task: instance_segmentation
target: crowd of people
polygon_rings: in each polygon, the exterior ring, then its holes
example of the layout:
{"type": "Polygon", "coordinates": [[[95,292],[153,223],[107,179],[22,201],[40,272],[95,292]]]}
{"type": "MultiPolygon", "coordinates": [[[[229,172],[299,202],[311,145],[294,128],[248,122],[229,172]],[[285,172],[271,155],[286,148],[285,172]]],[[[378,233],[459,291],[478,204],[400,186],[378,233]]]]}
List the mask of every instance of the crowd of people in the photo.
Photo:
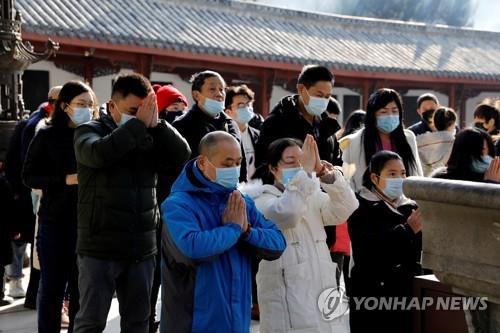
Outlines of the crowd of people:
{"type": "Polygon", "coordinates": [[[417,204],[403,194],[403,179],[411,175],[500,184],[500,99],[486,99],[474,110],[474,123],[460,131],[455,111],[442,105],[430,92],[419,97],[417,103],[421,121],[405,129],[403,100],[397,91],[385,87],[372,93],[364,110],[352,111],[342,127],[337,119],[343,110],[332,96],[334,76],[326,66],[306,65],[297,78],[297,93],[281,99],[265,119],[252,109],[256,94],[246,85],[228,86],[219,73],[207,69],[191,76],[192,106],[183,93],[172,85],[154,85],[137,73],[117,76],[108,101],[100,105],[91,86],[75,80],[49,90],[47,102],[16,126],[5,161],[1,161],[0,202],[2,215],[0,247],[0,275],[5,276],[0,290],[2,300],[25,297],[25,307],[37,310],[39,333],[54,333],[67,326],[69,333],[103,332],[113,296],[118,298],[122,332],[249,332],[251,318],[260,320],[260,332],[365,332],[370,331],[411,332],[412,319],[409,311],[372,311],[354,306],[353,297],[411,296],[412,277],[421,274],[422,218],[417,204]],[[351,299],[349,315],[325,322],[317,303],[322,291],[343,285],[351,299]],[[32,244],[30,282],[26,292],[21,285],[23,261],[27,243],[32,244]],[[161,285],[161,315],[155,311],[161,285]]]}

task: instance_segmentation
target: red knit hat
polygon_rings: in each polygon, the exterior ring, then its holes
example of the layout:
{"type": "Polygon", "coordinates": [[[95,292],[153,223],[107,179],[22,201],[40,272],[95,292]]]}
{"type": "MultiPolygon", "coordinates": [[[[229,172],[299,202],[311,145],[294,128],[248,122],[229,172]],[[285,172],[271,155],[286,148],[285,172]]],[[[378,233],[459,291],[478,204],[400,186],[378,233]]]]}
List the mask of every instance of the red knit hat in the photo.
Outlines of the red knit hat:
{"type": "Polygon", "coordinates": [[[165,85],[156,91],[157,99],[158,111],[161,112],[167,107],[176,102],[181,102],[188,106],[188,102],[185,96],[177,89],[171,85],[165,85]]]}
{"type": "Polygon", "coordinates": [[[157,91],[161,88],[161,85],[159,84],[154,84],[153,83],[152,88],[156,95],[157,91]]]}

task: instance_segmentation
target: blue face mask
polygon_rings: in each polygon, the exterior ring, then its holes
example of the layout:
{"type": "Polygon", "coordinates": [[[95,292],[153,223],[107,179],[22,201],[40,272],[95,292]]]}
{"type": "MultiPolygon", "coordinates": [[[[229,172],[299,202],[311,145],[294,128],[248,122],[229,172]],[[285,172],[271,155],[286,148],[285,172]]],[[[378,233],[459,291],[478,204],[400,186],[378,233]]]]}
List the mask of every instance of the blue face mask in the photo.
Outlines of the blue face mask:
{"type": "Polygon", "coordinates": [[[301,169],[302,171],[302,167],[296,167],[294,168],[286,168],[282,169],[282,184],[286,186],[296,175],[301,169]]]}
{"type": "Polygon", "coordinates": [[[215,182],[229,189],[234,189],[236,188],[239,181],[240,173],[240,166],[236,166],[238,167],[222,168],[216,168],[216,178],[215,182]]]}
{"type": "Polygon", "coordinates": [[[307,112],[311,115],[316,116],[320,116],[327,108],[329,100],[328,98],[321,98],[313,96],[310,96],[307,90],[307,89],[305,90],[309,97],[309,101],[308,105],[304,104],[305,107],[307,112]]]}
{"type": "Polygon", "coordinates": [[[472,164],[471,166],[473,171],[479,173],[485,173],[488,169],[493,159],[491,156],[487,155],[483,155],[481,159],[473,159],[472,164]]]}
{"type": "Polygon", "coordinates": [[[383,115],[385,116],[380,116],[376,117],[377,121],[377,128],[381,131],[385,133],[391,133],[399,126],[400,122],[399,115],[383,115]]]}
{"type": "Polygon", "coordinates": [[[203,106],[206,112],[213,117],[217,116],[219,113],[223,111],[225,106],[224,101],[219,102],[219,101],[208,98],[205,98],[205,101],[203,106]]]}
{"type": "Polygon", "coordinates": [[[121,113],[121,118],[119,123],[118,126],[122,126],[131,119],[136,118],[136,116],[129,115],[124,113],[121,113]]]}
{"type": "Polygon", "coordinates": [[[255,115],[252,108],[248,106],[244,107],[241,107],[237,109],[237,111],[235,119],[238,122],[243,124],[247,124],[254,116],[255,115]]]}
{"type": "Polygon", "coordinates": [[[379,177],[380,179],[384,179],[386,183],[386,185],[384,189],[382,189],[383,193],[389,198],[393,200],[397,199],[398,198],[403,195],[403,178],[385,178],[379,177]]]}
{"type": "Polygon", "coordinates": [[[84,123],[89,122],[91,119],[91,112],[92,112],[90,108],[82,107],[84,108],[73,108],[73,115],[70,116],[71,121],[77,126],[84,123]]]}

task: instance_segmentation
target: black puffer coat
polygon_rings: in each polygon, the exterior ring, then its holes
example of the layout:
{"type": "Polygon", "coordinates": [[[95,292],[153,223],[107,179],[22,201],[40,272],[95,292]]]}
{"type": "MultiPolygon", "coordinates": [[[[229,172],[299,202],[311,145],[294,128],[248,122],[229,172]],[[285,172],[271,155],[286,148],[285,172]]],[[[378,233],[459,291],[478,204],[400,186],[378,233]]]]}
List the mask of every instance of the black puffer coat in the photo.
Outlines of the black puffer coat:
{"type": "Polygon", "coordinates": [[[191,152],[186,141],[172,126],[161,120],[156,128],[147,128],[139,119],[132,119],[119,128],[108,115],[104,115],[98,120],[92,121],[77,128],[75,135],[75,148],[78,170],[79,193],[78,210],[78,229],[77,250],[78,254],[112,260],[124,260],[137,261],[145,259],[156,253],[156,224],[159,220],[158,206],[156,199],[156,189],[157,173],[182,165],[189,157],[191,152]]]}

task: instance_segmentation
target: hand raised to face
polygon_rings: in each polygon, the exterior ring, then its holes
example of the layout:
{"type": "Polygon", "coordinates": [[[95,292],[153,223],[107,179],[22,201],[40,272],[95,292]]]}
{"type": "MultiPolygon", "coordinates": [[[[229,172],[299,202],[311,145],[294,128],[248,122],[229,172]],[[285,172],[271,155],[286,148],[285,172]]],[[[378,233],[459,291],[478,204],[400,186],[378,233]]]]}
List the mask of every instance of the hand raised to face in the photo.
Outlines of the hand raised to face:
{"type": "Polygon", "coordinates": [[[155,127],[157,123],[158,112],[157,109],[156,96],[154,92],[150,92],[144,100],[142,104],[138,109],[136,116],[139,120],[143,122],[146,127],[155,127]],[[155,118],[156,116],[156,123],[152,124],[155,118]]]}

